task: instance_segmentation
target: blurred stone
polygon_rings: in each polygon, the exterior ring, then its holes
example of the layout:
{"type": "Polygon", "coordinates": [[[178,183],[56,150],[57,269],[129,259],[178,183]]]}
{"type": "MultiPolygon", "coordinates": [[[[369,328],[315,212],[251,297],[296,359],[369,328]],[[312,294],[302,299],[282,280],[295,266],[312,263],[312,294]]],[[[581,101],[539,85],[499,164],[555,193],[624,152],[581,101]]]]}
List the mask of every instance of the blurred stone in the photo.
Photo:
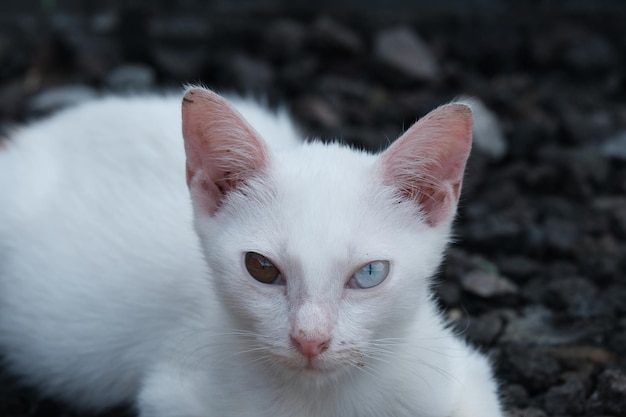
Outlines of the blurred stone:
{"type": "Polygon", "coordinates": [[[602,413],[613,414],[620,417],[626,409],[626,372],[616,369],[606,369],[599,377],[597,387],[589,399],[587,405],[588,411],[594,413],[602,413]]]}
{"type": "Polygon", "coordinates": [[[626,131],[622,131],[613,137],[604,142],[601,149],[604,156],[618,160],[626,161],[626,131]]]}
{"type": "Polygon", "coordinates": [[[501,342],[509,342],[521,345],[537,345],[552,346],[571,343],[581,339],[587,333],[586,329],[576,328],[556,328],[554,325],[554,316],[552,312],[543,306],[537,305],[533,305],[525,308],[520,315],[509,320],[500,339],[501,342]]]}
{"type": "Polygon", "coordinates": [[[576,144],[582,145],[596,141],[606,133],[605,129],[599,130],[594,122],[594,118],[588,112],[583,109],[577,108],[575,102],[560,103],[557,115],[562,125],[563,137],[569,142],[576,144]]]}
{"type": "Polygon", "coordinates": [[[364,44],[359,35],[355,32],[347,27],[328,17],[322,17],[315,21],[311,27],[310,36],[310,41],[312,45],[322,52],[327,52],[331,54],[342,54],[357,55],[362,53],[365,49],[364,44]]]}
{"type": "Polygon", "coordinates": [[[541,148],[537,153],[539,158],[543,161],[556,165],[559,169],[556,180],[561,182],[562,186],[573,186],[577,188],[588,187],[589,179],[596,183],[602,183],[606,181],[609,173],[609,166],[606,158],[597,147],[589,145],[572,148],[566,148],[549,145],[541,148]]]}
{"type": "Polygon", "coordinates": [[[507,417],[548,417],[548,415],[542,410],[535,408],[524,408],[523,409],[517,408],[512,409],[508,412],[507,417]]]}
{"type": "Polygon", "coordinates": [[[542,391],[553,385],[561,371],[561,367],[557,361],[545,352],[539,349],[525,346],[511,345],[504,348],[504,356],[500,365],[500,373],[504,373],[524,384],[529,391],[542,391]]]}
{"type": "Polygon", "coordinates": [[[464,324],[460,324],[457,328],[462,329],[464,325],[465,325],[467,329],[465,333],[468,340],[479,346],[490,346],[495,342],[497,337],[503,329],[504,320],[499,311],[492,311],[484,314],[478,317],[471,317],[467,319],[465,324],[464,324]]]}
{"type": "Polygon", "coordinates": [[[626,197],[618,195],[616,196],[608,196],[596,197],[593,202],[593,207],[607,215],[615,226],[617,230],[613,229],[622,237],[626,237],[626,197]]]}
{"type": "Polygon", "coordinates": [[[545,117],[536,116],[531,118],[526,118],[510,123],[506,131],[508,153],[514,157],[519,159],[532,157],[535,154],[540,145],[554,141],[557,139],[559,132],[558,126],[555,120],[545,117]]]}
{"type": "Polygon", "coordinates": [[[265,50],[267,55],[274,61],[283,62],[293,58],[302,53],[304,48],[306,37],[306,28],[300,23],[294,20],[282,19],[270,23],[264,36],[265,50]]]}
{"type": "Polygon", "coordinates": [[[499,269],[503,275],[513,278],[520,279],[526,279],[531,277],[539,271],[541,267],[540,263],[528,257],[521,255],[515,255],[506,257],[500,259],[498,263],[499,269]]]}
{"type": "Polygon", "coordinates": [[[20,79],[13,79],[0,85],[0,118],[7,120],[13,120],[17,118],[23,110],[23,105],[26,99],[27,92],[24,82],[20,79]]]}
{"type": "Polygon", "coordinates": [[[506,404],[510,406],[521,407],[525,407],[529,405],[529,395],[526,389],[521,385],[513,383],[514,384],[508,384],[501,387],[501,392],[502,398],[506,398],[506,404]]]}
{"type": "Polygon", "coordinates": [[[616,60],[616,52],[610,43],[603,36],[590,34],[569,44],[563,51],[562,57],[563,63],[571,69],[580,73],[591,73],[608,70],[612,68],[616,60]]]}
{"type": "Polygon", "coordinates": [[[90,26],[93,31],[98,34],[110,34],[114,32],[118,27],[119,23],[119,17],[117,14],[110,12],[103,12],[96,13],[91,19],[90,26]]]}
{"type": "Polygon", "coordinates": [[[294,112],[298,117],[299,119],[311,124],[314,126],[318,126],[327,129],[337,129],[341,124],[341,116],[324,100],[316,96],[303,96],[295,101],[293,107],[294,112]]]}
{"type": "Polygon", "coordinates": [[[603,35],[590,32],[584,25],[566,24],[548,25],[548,33],[534,34],[531,42],[530,55],[533,61],[541,67],[564,68],[569,71],[579,74],[593,74],[598,72],[610,70],[615,63],[617,58],[615,49],[603,35]]]}
{"type": "Polygon", "coordinates": [[[0,33],[0,61],[3,65],[0,65],[0,82],[6,82],[8,78],[16,76],[26,70],[29,63],[29,55],[32,54],[32,46],[26,44],[24,40],[14,35],[9,35],[9,33],[0,33]]]}
{"type": "Polygon", "coordinates": [[[570,317],[587,318],[596,315],[602,311],[602,306],[598,304],[597,289],[585,278],[573,276],[575,277],[558,277],[548,282],[545,297],[547,303],[557,310],[566,310],[570,317]]]}
{"type": "Polygon", "coordinates": [[[365,100],[372,94],[372,88],[366,83],[360,80],[334,75],[329,75],[322,77],[318,83],[318,87],[319,91],[326,95],[331,95],[331,94],[343,96],[350,99],[365,100]]]}
{"type": "Polygon", "coordinates": [[[119,92],[130,91],[145,91],[153,87],[156,79],[155,71],[150,67],[146,65],[132,64],[125,64],[112,69],[106,77],[106,84],[111,90],[119,92]]]}
{"type": "Polygon", "coordinates": [[[517,287],[507,279],[492,272],[479,269],[475,269],[464,274],[459,278],[463,289],[473,294],[486,298],[488,298],[510,294],[517,292],[517,287]]]}
{"type": "Polygon", "coordinates": [[[230,76],[236,87],[244,92],[264,92],[268,91],[275,77],[273,70],[266,62],[256,59],[244,54],[235,54],[227,64],[227,68],[230,70],[230,76]]]}
{"type": "Polygon", "coordinates": [[[572,253],[575,243],[579,236],[579,232],[577,226],[574,222],[562,218],[552,217],[548,217],[544,223],[543,227],[544,229],[546,242],[548,247],[559,252],[568,254],[572,253]]]}
{"type": "Polygon", "coordinates": [[[374,58],[381,66],[381,73],[389,82],[427,82],[435,80],[439,73],[439,67],[436,59],[425,42],[420,39],[413,31],[406,27],[399,27],[379,32],[374,41],[374,58]],[[404,79],[397,79],[398,76],[404,79]]]}
{"type": "Polygon", "coordinates": [[[66,107],[78,104],[95,98],[99,95],[95,90],[84,85],[67,85],[62,87],[50,88],[36,95],[30,99],[27,105],[28,110],[31,114],[38,115],[48,114],[66,107]]]}
{"type": "Polygon", "coordinates": [[[488,109],[480,99],[467,97],[461,97],[459,102],[469,105],[472,110],[473,122],[473,145],[494,159],[498,160],[504,157],[507,152],[507,143],[503,134],[498,118],[492,111],[488,109]]]}
{"type": "Polygon", "coordinates": [[[577,415],[585,411],[585,400],[586,394],[584,385],[579,379],[570,378],[563,383],[549,388],[544,399],[545,409],[549,415],[577,415]]]}
{"type": "Polygon", "coordinates": [[[162,16],[150,19],[147,26],[147,31],[149,36],[154,39],[183,41],[188,42],[198,42],[208,39],[211,31],[211,28],[207,21],[198,16],[188,14],[184,15],[162,16]]]}
{"type": "Polygon", "coordinates": [[[154,61],[157,71],[160,70],[168,76],[180,81],[193,79],[200,74],[207,64],[207,54],[204,48],[200,47],[162,44],[155,44],[151,49],[152,60],[154,61]]]}
{"type": "MultiPolygon", "coordinates": [[[[392,128],[388,129],[383,128],[374,130],[370,127],[349,127],[341,126],[340,134],[342,142],[355,146],[358,149],[365,149],[374,152],[378,152],[389,146],[389,138],[395,138],[398,132],[392,128]]],[[[350,116],[346,116],[347,119],[350,116]]]]}
{"type": "Polygon", "coordinates": [[[319,60],[312,56],[308,56],[288,63],[281,68],[279,70],[277,77],[279,82],[281,82],[287,91],[299,93],[308,92],[319,67],[319,60]]]}
{"type": "MultiPolygon", "coordinates": [[[[470,214],[469,208],[467,212],[475,221],[469,222],[464,239],[470,242],[492,245],[501,245],[510,244],[515,241],[517,247],[519,238],[523,232],[522,225],[514,219],[510,219],[500,213],[495,213],[485,209],[484,216],[470,214]]],[[[478,207],[478,204],[473,204],[472,209],[478,207]]]]}
{"type": "Polygon", "coordinates": [[[460,289],[458,285],[452,282],[448,281],[443,282],[439,283],[435,286],[435,290],[440,300],[447,306],[454,306],[458,305],[461,297],[461,293],[460,289]]]}
{"type": "Polygon", "coordinates": [[[558,359],[575,363],[594,363],[605,364],[613,362],[615,359],[615,355],[606,349],[601,347],[575,346],[558,346],[550,349],[549,351],[552,356],[558,359]]]}

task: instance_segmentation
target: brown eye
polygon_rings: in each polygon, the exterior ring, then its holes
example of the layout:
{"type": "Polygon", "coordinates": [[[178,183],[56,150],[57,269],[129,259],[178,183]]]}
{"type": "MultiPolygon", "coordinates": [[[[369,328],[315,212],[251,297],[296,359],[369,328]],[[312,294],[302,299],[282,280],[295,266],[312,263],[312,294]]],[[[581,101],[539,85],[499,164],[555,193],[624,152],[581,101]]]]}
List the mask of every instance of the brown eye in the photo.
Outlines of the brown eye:
{"type": "Polygon", "coordinates": [[[248,272],[253,278],[262,283],[268,284],[279,283],[281,276],[280,272],[276,266],[264,256],[254,252],[247,252],[245,256],[245,264],[248,272]]]}

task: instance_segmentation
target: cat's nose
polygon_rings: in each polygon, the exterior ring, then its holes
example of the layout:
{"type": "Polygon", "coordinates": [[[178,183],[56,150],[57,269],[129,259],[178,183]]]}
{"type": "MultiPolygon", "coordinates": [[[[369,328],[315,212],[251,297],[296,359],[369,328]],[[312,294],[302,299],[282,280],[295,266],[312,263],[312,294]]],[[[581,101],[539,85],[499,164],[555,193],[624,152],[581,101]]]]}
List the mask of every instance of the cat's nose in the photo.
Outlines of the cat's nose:
{"type": "Polygon", "coordinates": [[[298,351],[303,355],[309,358],[314,357],[322,353],[328,349],[330,344],[330,340],[323,338],[313,338],[297,337],[291,336],[291,342],[298,351]]]}

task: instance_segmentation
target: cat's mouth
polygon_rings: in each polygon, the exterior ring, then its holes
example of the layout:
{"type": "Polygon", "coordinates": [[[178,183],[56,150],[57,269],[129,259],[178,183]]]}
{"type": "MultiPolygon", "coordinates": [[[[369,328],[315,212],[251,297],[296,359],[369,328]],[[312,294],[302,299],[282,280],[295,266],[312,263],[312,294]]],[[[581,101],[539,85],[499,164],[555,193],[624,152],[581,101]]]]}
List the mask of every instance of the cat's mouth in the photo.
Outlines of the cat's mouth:
{"type": "Polygon", "coordinates": [[[342,371],[350,367],[348,363],[340,360],[335,360],[324,355],[311,358],[301,356],[281,357],[280,360],[281,365],[290,371],[298,373],[302,375],[321,376],[330,376],[342,371]]]}
{"type": "Polygon", "coordinates": [[[332,372],[337,366],[328,366],[330,365],[320,358],[295,358],[291,357],[289,358],[283,358],[282,363],[285,367],[293,371],[303,372],[310,373],[321,373],[332,372]]]}

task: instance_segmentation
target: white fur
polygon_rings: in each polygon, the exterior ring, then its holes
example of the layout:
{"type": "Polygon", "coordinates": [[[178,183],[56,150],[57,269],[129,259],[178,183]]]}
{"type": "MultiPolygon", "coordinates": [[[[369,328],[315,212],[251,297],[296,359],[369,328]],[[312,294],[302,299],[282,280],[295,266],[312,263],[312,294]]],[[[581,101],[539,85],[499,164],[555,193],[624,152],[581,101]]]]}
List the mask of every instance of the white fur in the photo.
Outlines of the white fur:
{"type": "Polygon", "coordinates": [[[198,213],[194,219],[185,180],[179,97],[106,98],[69,110],[16,132],[7,148],[0,152],[0,345],[8,367],[47,394],[57,396],[86,409],[102,409],[123,401],[135,401],[142,417],[270,417],[387,417],[497,417],[502,415],[488,361],[447,330],[430,296],[429,281],[439,263],[448,240],[450,221],[430,228],[408,204],[398,204],[393,190],[384,185],[375,168],[378,157],[336,145],[300,144],[287,116],[274,116],[247,100],[233,103],[273,149],[268,173],[229,195],[214,217],[198,213]],[[307,361],[289,343],[289,332],[295,324],[332,332],[331,347],[316,359],[316,369],[303,369],[307,361]],[[260,284],[246,273],[242,253],[256,251],[276,262],[291,284],[287,293],[285,286],[260,284]],[[390,275],[380,286],[366,290],[346,289],[345,284],[355,269],[372,260],[390,261],[390,275]]]}

